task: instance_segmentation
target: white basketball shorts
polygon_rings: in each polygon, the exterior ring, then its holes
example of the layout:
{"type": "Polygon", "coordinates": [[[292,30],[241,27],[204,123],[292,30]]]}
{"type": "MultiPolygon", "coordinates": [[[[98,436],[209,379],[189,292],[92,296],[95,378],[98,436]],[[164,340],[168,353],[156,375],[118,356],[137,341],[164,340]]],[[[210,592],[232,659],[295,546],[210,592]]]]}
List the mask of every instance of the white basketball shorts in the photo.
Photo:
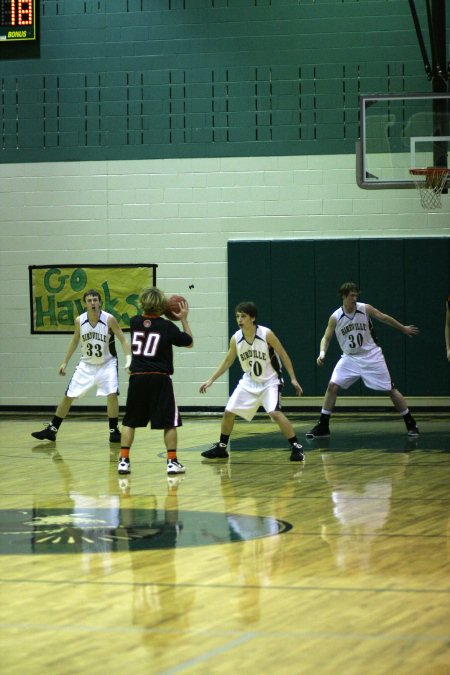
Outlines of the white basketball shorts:
{"type": "Polygon", "coordinates": [[[281,389],[278,381],[263,387],[258,386],[253,390],[246,389],[241,380],[231,395],[226,406],[226,410],[240,416],[246,420],[251,421],[261,405],[268,414],[281,409],[280,402],[281,389]]]}
{"type": "Polygon", "coordinates": [[[79,362],[69,383],[66,395],[71,398],[78,398],[84,396],[92,387],[97,386],[97,396],[106,396],[110,394],[118,393],[118,363],[117,358],[112,358],[103,364],[99,365],[88,364],[82,361],[79,362]]]}
{"type": "Polygon", "coordinates": [[[343,389],[347,389],[358,380],[361,378],[365,386],[373,390],[388,391],[392,390],[392,381],[382,352],[377,350],[374,355],[352,356],[344,354],[336,365],[331,376],[331,381],[343,389]]]}

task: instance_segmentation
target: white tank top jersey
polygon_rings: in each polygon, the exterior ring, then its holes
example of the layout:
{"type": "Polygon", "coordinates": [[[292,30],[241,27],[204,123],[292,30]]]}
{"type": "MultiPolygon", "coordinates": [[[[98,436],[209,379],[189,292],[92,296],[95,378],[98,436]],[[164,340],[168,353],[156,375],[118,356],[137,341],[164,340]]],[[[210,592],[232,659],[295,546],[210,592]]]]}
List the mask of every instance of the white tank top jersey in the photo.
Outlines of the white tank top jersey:
{"type": "Polygon", "coordinates": [[[335,333],[343,353],[347,355],[366,355],[381,350],[377,343],[372,323],[370,318],[366,313],[366,307],[365,303],[357,303],[355,312],[352,316],[346,315],[342,307],[336,310],[332,315],[337,321],[335,329],[335,333]]]}
{"type": "Polygon", "coordinates": [[[233,336],[236,346],[239,362],[244,372],[242,380],[248,384],[260,384],[264,385],[274,383],[282,384],[282,367],[280,359],[274,350],[267,342],[267,335],[270,330],[266,327],[257,325],[256,328],[256,333],[252,344],[248,344],[240,328],[233,336]]]}
{"type": "Polygon", "coordinates": [[[80,338],[82,354],[81,360],[87,363],[97,365],[105,363],[116,356],[114,338],[114,334],[110,332],[108,325],[108,319],[112,315],[102,310],[100,313],[99,319],[96,325],[92,326],[89,321],[87,311],[80,315],[80,338]]]}

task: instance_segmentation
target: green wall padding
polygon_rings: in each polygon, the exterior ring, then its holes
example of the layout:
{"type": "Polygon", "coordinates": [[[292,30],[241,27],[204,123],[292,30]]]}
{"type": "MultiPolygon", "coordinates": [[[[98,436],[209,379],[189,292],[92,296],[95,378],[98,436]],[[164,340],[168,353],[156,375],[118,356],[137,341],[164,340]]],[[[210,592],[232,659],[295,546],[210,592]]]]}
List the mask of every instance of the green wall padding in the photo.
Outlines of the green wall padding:
{"type": "MultiPolygon", "coordinates": [[[[323,369],[316,366],[319,344],[330,315],[341,304],[337,289],[344,281],[355,281],[361,288],[360,300],[368,303],[406,325],[414,324],[420,328],[420,336],[409,338],[382,322],[374,321],[375,329],[394,382],[403,394],[415,396],[450,396],[450,375],[445,353],[444,331],[445,303],[450,291],[450,238],[417,239],[295,240],[236,241],[228,243],[228,297],[230,317],[229,326],[230,335],[237,329],[232,310],[240,300],[253,300],[257,305],[259,323],[269,326],[279,338],[291,357],[298,378],[307,396],[322,396],[340,352],[336,338],[332,342],[323,369]]],[[[375,394],[357,383],[341,395],[358,396],[362,394],[375,394]]],[[[242,371],[236,363],[230,371],[230,392],[234,387],[242,371]]],[[[291,396],[295,393],[287,380],[284,394],[291,396]]]]}

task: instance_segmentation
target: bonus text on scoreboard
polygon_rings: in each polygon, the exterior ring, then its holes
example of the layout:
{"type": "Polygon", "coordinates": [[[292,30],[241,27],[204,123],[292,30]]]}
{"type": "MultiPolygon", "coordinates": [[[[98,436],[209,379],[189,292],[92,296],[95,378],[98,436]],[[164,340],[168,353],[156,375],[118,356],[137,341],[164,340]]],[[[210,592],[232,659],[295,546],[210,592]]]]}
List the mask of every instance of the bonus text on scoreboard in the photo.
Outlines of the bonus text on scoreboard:
{"type": "Polygon", "coordinates": [[[36,23],[37,16],[36,13],[36,0],[0,0],[0,41],[9,41],[32,40],[37,38],[36,23]]]}

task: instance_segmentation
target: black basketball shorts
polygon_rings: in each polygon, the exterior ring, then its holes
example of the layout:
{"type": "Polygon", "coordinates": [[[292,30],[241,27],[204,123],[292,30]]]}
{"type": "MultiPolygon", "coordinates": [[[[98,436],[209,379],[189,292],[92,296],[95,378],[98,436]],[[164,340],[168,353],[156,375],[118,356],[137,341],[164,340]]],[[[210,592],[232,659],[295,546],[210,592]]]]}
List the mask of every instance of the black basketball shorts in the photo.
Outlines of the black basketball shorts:
{"type": "Polygon", "coordinates": [[[171,377],[165,374],[155,373],[130,375],[125,414],[122,425],[133,428],[145,427],[150,423],[152,429],[164,429],[182,426],[181,417],[178,410],[175,399],[171,377]]]}

